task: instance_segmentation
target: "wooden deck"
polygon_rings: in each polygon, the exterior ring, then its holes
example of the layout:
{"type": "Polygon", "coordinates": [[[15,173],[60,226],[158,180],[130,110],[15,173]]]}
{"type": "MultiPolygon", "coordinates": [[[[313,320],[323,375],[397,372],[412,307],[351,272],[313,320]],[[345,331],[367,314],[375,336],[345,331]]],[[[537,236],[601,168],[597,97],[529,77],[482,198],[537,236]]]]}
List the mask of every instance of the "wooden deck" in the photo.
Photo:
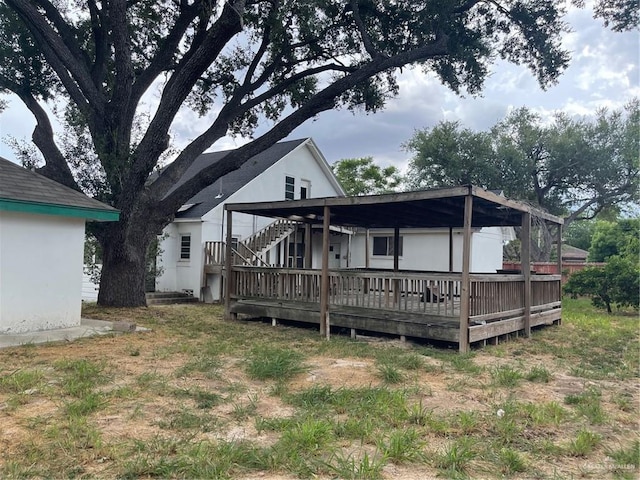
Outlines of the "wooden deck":
{"type": "MultiPolygon", "coordinates": [[[[460,325],[467,325],[469,342],[474,343],[525,330],[524,275],[470,274],[470,309],[468,318],[461,320],[461,308],[462,274],[456,273],[360,270],[329,270],[329,314],[331,326],[456,343],[460,341],[460,325]]],[[[265,267],[233,266],[230,308],[231,313],[320,324],[320,292],[321,270],[288,269],[265,267]]],[[[561,316],[560,299],[560,275],[531,275],[531,287],[530,327],[558,322],[561,316]]]]}

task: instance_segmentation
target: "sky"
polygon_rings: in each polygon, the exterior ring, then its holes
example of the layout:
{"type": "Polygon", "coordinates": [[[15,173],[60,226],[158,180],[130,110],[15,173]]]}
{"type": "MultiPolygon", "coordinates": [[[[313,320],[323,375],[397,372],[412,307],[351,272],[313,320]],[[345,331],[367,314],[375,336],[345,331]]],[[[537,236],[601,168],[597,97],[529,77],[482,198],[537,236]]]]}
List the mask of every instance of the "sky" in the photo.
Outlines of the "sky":
{"type": "MultiPolygon", "coordinates": [[[[544,119],[550,119],[554,112],[564,111],[570,115],[583,117],[592,115],[600,108],[619,109],[634,97],[640,97],[640,33],[636,31],[618,33],[604,27],[601,20],[592,18],[591,10],[570,8],[566,19],[572,31],[563,37],[563,47],[571,52],[572,61],[555,86],[542,90],[529,70],[501,61],[495,64],[480,97],[459,96],[442,86],[433,75],[423,73],[419,68],[405,69],[399,77],[400,94],[388,102],[384,110],[374,114],[337,110],[326,112],[298,127],[288,138],[312,137],[329,163],[345,158],[364,157],[371,156],[379,165],[393,165],[404,171],[411,155],[401,147],[417,130],[432,127],[442,120],[459,121],[464,127],[476,130],[487,130],[513,110],[525,106],[538,113],[544,119]]],[[[7,144],[7,138],[29,139],[35,123],[30,114],[16,98],[9,97],[9,106],[0,116],[0,156],[16,161],[15,156],[7,144]]],[[[183,147],[200,133],[209,120],[188,112],[181,112],[172,126],[173,145],[177,148],[183,147]]],[[[249,139],[225,138],[213,146],[211,150],[234,148],[246,143],[249,139]]]]}

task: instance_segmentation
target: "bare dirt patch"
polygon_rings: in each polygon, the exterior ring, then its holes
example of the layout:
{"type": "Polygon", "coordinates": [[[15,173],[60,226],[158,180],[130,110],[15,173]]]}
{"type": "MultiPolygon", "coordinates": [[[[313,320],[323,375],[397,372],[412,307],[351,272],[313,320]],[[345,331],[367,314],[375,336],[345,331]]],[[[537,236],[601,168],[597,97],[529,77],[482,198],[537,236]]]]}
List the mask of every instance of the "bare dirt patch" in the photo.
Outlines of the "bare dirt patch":
{"type": "MultiPolygon", "coordinates": [[[[39,370],[44,373],[45,381],[29,393],[0,390],[0,469],[19,458],[28,443],[48,445],[44,433],[50,426],[64,423],[64,405],[73,398],[63,395],[60,375],[55,366],[61,360],[87,360],[103,366],[109,381],[96,387],[107,403],[86,417],[89,426],[99,432],[102,446],[97,446],[88,458],[83,458],[84,471],[98,477],[112,477],[120,472],[114,451],[133,439],[141,442],[188,437],[193,441],[250,442],[260,447],[273,446],[279,439],[278,432],[257,429],[256,419],[285,419],[294,417],[298,411],[273,392],[277,381],[252,381],[245,372],[242,350],[218,355],[219,367],[210,371],[193,370],[183,374],[185,366],[203,355],[207,333],[180,339],[173,330],[164,328],[162,316],[150,332],[83,339],[76,342],[0,350],[0,376],[19,371],[39,370]],[[206,393],[215,394],[220,398],[200,398],[206,393]],[[166,427],[170,419],[174,419],[174,426],[166,427]]],[[[615,475],[606,451],[627,445],[637,429],[638,378],[617,381],[584,379],[570,374],[570,367],[547,354],[493,355],[489,346],[471,359],[480,371],[468,373],[439,358],[423,356],[424,368],[403,371],[403,381],[389,386],[380,377],[375,358],[311,354],[303,360],[307,370],[286,383],[287,392],[299,392],[314,386],[353,389],[379,386],[410,391],[411,405],[421,405],[425,411],[452,423],[451,431],[424,434],[425,449],[432,457],[445,451],[457,437],[489,435],[495,425],[498,406],[510,402],[539,405],[555,402],[571,413],[574,407],[564,404],[568,395],[578,395],[590,388],[598,389],[606,419],[603,425],[593,425],[585,418],[577,417],[560,425],[526,426],[515,444],[541,442],[545,437],[560,448],[565,448],[580,429],[589,429],[601,437],[601,443],[587,456],[527,452],[525,457],[531,469],[543,476],[562,475],[589,478],[606,478],[615,475]],[[526,372],[530,366],[545,365],[552,377],[548,383],[521,382],[511,389],[492,385],[491,368],[508,365],[526,372]],[[478,424],[466,427],[454,423],[456,418],[469,411],[476,415],[478,424]]],[[[401,480],[435,478],[440,472],[429,464],[398,464],[388,461],[382,470],[382,478],[401,480]]],[[[299,477],[277,472],[256,472],[233,476],[240,479],[289,480],[299,477]]],[[[373,347],[398,348],[399,353],[413,350],[411,345],[377,339],[370,342],[373,347]]],[[[480,476],[499,477],[501,473],[482,470],[486,460],[472,460],[469,469],[480,476]]],[[[377,446],[344,442],[344,452],[369,450],[375,456],[377,446]]],[[[270,327],[253,326],[268,335],[270,327]]]]}

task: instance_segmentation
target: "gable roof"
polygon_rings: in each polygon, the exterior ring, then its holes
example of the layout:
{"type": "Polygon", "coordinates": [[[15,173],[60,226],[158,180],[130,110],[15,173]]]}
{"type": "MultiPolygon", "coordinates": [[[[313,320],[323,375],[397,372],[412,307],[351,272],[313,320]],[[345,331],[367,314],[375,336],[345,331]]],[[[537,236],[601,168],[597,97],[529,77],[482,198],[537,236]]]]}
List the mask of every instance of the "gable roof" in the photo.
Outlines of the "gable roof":
{"type": "Polygon", "coordinates": [[[119,217],[119,211],[110,206],[89,197],[44,176],[22,167],[0,156],[0,211],[15,211],[40,214],[74,217],[106,221],[116,221],[119,217]]]}
{"type": "MultiPolygon", "coordinates": [[[[193,219],[201,217],[218,205],[224,202],[234,193],[292,151],[309,140],[305,138],[277,143],[246,161],[240,168],[229,173],[218,179],[211,185],[205,188],[188,200],[176,215],[175,219],[193,219]]],[[[186,171],[182,177],[169,192],[170,193],[195,175],[203,169],[221,160],[233,150],[201,154],[186,171]]]]}

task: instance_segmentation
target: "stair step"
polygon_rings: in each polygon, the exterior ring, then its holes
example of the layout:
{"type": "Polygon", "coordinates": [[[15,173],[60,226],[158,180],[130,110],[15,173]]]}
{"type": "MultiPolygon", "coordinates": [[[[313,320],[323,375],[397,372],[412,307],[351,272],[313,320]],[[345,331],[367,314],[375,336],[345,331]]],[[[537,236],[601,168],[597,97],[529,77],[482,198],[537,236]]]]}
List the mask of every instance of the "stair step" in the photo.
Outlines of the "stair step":
{"type": "Polygon", "coordinates": [[[182,297],[193,298],[193,295],[188,294],[184,292],[174,292],[164,291],[162,292],[147,292],[146,295],[147,300],[151,299],[160,298],[180,298],[182,297]]]}
{"type": "Polygon", "coordinates": [[[153,298],[147,299],[147,305],[162,305],[173,304],[194,303],[198,303],[200,300],[194,297],[186,296],[184,297],[173,297],[153,298]]]}

